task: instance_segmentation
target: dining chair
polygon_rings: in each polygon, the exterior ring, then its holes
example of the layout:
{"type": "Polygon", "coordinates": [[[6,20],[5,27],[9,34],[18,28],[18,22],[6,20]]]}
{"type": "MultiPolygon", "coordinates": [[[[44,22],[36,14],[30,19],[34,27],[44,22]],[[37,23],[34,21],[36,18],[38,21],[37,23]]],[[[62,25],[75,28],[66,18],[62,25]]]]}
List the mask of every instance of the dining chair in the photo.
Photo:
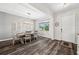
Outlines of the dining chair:
{"type": "Polygon", "coordinates": [[[19,34],[15,34],[13,37],[13,45],[15,45],[15,41],[18,40],[22,43],[20,44],[24,44],[23,40],[20,36],[19,34]]]}
{"type": "Polygon", "coordinates": [[[27,40],[29,40],[31,43],[31,34],[25,34],[24,41],[25,39],[25,45],[27,40]]]}
{"type": "Polygon", "coordinates": [[[34,33],[34,38],[35,40],[38,39],[38,32],[36,30],[34,33]]]}

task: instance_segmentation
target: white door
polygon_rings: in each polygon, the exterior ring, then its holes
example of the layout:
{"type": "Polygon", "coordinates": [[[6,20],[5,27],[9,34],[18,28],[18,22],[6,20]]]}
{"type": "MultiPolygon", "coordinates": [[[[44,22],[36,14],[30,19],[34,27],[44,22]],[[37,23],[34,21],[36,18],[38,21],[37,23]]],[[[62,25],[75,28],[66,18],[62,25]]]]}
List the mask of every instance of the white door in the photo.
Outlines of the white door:
{"type": "Polygon", "coordinates": [[[62,16],[60,15],[59,14],[56,18],[55,23],[55,39],[60,40],[62,40],[61,29],[62,26],[61,23],[62,16]],[[57,22],[58,24],[56,27],[57,22]]]}
{"type": "Polygon", "coordinates": [[[74,14],[70,13],[70,14],[63,15],[61,20],[63,21],[61,22],[62,28],[62,34],[61,32],[62,36],[62,40],[75,43],[75,18],[74,14]]]}

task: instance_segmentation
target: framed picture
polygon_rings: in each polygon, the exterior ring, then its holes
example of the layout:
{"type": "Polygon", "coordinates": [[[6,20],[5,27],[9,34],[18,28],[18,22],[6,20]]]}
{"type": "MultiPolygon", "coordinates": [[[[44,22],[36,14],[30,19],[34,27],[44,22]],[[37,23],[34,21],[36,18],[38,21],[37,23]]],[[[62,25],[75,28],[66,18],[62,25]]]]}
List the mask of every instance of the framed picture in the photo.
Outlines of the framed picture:
{"type": "Polygon", "coordinates": [[[41,22],[43,23],[39,23],[39,29],[42,31],[49,31],[49,22],[41,22]]]}

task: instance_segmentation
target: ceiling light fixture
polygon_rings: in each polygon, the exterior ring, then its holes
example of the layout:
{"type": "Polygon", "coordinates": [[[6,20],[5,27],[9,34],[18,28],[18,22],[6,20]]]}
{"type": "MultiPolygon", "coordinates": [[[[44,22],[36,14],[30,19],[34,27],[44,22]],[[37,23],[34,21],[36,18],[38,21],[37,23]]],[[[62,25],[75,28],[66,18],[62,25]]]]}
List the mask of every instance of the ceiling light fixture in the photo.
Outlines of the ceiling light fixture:
{"type": "Polygon", "coordinates": [[[27,14],[30,15],[32,14],[28,12],[27,14]]]}
{"type": "Polygon", "coordinates": [[[68,3],[63,3],[65,5],[68,3]]]}
{"type": "Polygon", "coordinates": [[[69,4],[67,3],[63,3],[63,7],[67,7],[69,4]]]}
{"type": "Polygon", "coordinates": [[[58,5],[58,7],[63,8],[68,6],[70,4],[66,3],[62,3],[58,5]]]}

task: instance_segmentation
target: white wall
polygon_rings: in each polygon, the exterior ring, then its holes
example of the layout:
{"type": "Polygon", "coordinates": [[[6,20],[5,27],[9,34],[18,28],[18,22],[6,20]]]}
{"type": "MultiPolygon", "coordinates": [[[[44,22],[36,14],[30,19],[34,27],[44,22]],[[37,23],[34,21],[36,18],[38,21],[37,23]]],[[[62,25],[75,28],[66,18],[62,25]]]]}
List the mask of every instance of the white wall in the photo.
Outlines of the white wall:
{"type": "Polygon", "coordinates": [[[75,23],[76,17],[77,15],[76,15],[77,9],[74,9],[74,10],[69,10],[61,13],[62,13],[56,14],[56,17],[55,17],[56,19],[55,19],[55,22],[59,22],[59,26],[58,27],[55,27],[55,38],[59,40],[62,40],[62,39],[65,41],[68,41],[68,42],[73,42],[73,43],[76,43],[76,30],[75,29],[76,29],[76,25],[75,24],[77,24],[75,23]],[[64,18],[67,19],[68,22],[68,25],[67,24],[65,25],[70,30],[67,30],[64,33],[66,35],[66,32],[68,32],[68,31],[70,32],[70,31],[73,31],[71,32],[70,39],[65,38],[63,39],[63,34],[61,34],[61,27],[64,26],[63,24],[65,24],[66,22],[65,20],[64,23],[62,23],[63,21],[60,20],[64,20],[64,18]],[[68,19],[70,20],[68,21],[68,19]],[[71,24],[69,25],[69,23],[71,24]],[[73,39],[71,39],[72,37],[73,39]],[[71,27],[68,27],[71,26],[71,27]],[[71,29],[71,28],[73,28],[71,29]],[[70,28],[70,29],[69,28],[70,28]]]}
{"type": "Polygon", "coordinates": [[[36,23],[36,29],[39,33],[39,35],[45,37],[53,39],[54,35],[53,28],[53,18],[48,18],[50,19],[42,19],[44,20],[40,19],[42,20],[37,20],[36,23]],[[41,22],[49,22],[49,31],[40,31],[39,27],[39,23],[43,23],[41,22]]]}
{"type": "Polygon", "coordinates": [[[78,34],[79,32],[79,8],[76,12],[76,34],[78,34]]]}
{"type": "Polygon", "coordinates": [[[0,41],[2,39],[6,39],[10,37],[16,33],[23,32],[28,30],[32,30],[33,32],[34,28],[33,30],[34,27],[33,22],[34,21],[26,18],[25,18],[13,15],[2,12],[0,12],[0,41]],[[27,26],[28,24],[28,28],[27,26]],[[26,24],[26,25],[25,26],[25,24],[26,24]]]}
{"type": "Polygon", "coordinates": [[[75,24],[76,22],[75,26],[76,24],[76,42],[78,44],[77,47],[77,53],[79,56],[79,35],[78,36],[77,34],[79,34],[79,9],[76,11],[76,19],[75,24]]]}
{"type": "MultiPolygon", "coordinates": [[[[79,48],[79,38],[78,37],[79,37],[78,33],[79,34],[79,9],[76,10],[76,21],[75,21],[75,25],[76,25],[76,43],[78,43],[78,48],[79,48]]],[[[79,49],[78,50],[79,50],[79,49]]]]}
{"type": "MultiPolygon", "coordinates": [[[[60,29],[61,29],[62,23],[61,23],[62,21],[61,20],[63,16],[65,17],[65,16],[70,16],[70,19],[68,17],[69,21],[71,23],[71,20],[73,23],[72,23],[72,26],[73,26],[72,33],[74,37],[74,39],[63,39],[65,41],[76,43],[77,40],[77,36],[76,36],[77,33],[79,33],[79,22],[78,22],[78,19],[79,19],[79,13],[78,13],[79,9],[74,9],[74,10],[67,10],[67,11],[56,14],[54,14],[54,18],[50,18],[50,19],[43,19],[43,20],[38,20],[36,21],[36,30],[38,30],[40,36],[48,37],[48,38],[57,39],[57,40],[62,40],[62,36],[61,36],[62,34],[61,34],[61,30],[60,29]],[[49,21],[49,24],[51,24],[49,25],[49,31],[48,32],[42,31],[39,30],[39,23],[41,23],[41,22],[46,22],[49,21]],[[58,27],[54,27],[54,22],[58,22],[59,23],[59,26],[58,27]],[[55,35],[55,38],[54,35],[55,35]],[[75,21],[77,21],[75,22],[75,21]],[[77,24],[76,23],[77,22],[77,24]],[[56,32],[54,33],[54,32],[56,32]],[[77,20],[76,19],[77,19],[77,20]],[[73,21],[72,20],[73,20],[73,21]]],[[[71,31],[71,30],[68,30],[71,31]]],[[[71,36],[72,37],[72,35],[71,36]]],[[[67,18],[66,18],[67,19],[67,18]]],[[[68,26],[68,25],[67,25],[68,26]]]]}

